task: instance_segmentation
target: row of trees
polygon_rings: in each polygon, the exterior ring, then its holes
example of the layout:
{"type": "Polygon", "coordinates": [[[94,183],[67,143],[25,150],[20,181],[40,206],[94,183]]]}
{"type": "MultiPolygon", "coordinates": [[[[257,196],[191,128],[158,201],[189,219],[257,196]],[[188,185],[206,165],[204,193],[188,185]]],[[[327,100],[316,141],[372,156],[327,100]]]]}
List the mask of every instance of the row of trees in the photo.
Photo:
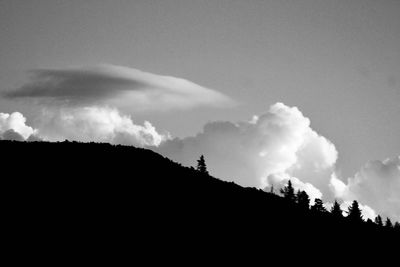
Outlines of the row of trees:
{"type": "MultiPolygon", "coordinates": [[[[351,207],[350,205],[347,211],[343,211],[340,206],[340,205],[336,200],[330,210],[326,209],[322,200],[318,198],[314,200],[314,205],[310,206],[310,199],[308,195],[305,191],[299,190],[296,193],[291,181],[289,179],[288,185],[279,190],[280,192],[286,200],[292,203],[296,203],[300,208],[306,210],[310,210],[316,213],[329,213],[336,219],[344,218],[343,212],[347,213],[347,220],[357,223],[364,222],[361,209],[360,210],[359,203],[355,200],[353,201],[351,207]]],[[[374,223],[380,227],[393,228],[400,230],[400,223],[395,221],[394,225],[388,216],[384,223],[382,218],[379,214],[373,222],[371,219],[367,219],[367,223],[373,224],[374,223]]],[[[200,173],[208,175],[209,174],[207,168],[205,160],[203,155],[201,155],[197,162],[196,168],[200,173]]],[[[273,187],[271,187],[271,193],[273,193],[273,187]]]]}
{"type": "MultiPolygon", "coordinates": [[[[320,199],[315,199],[314,204],[310,208],[310,199],[308,195],[305,191],[298,190],[296,193],[290,180],[289,180],[288,184],[279,191],[283,196],[287,200],[292,203],[296,203],[301,208],[315,212],[324,213],[330,213],[333,217],[338,218],[344,218],[343,212],[348,213],[346,218],[350,221],[358,223],[364,222],[361,210],[359,204],[355,199],[350,206],[346,212],[342,210],[339,203],[335,199],[335,201],[332,207],[329,211],[325,208],[323,201],[320,199]]],[[[388,217],[384,223],[382,218],[379,214],[375,219],[375,221],[368,219],[366,223],[374,223],[380,227],[393,228],[400,230],[400,222],[393,223],[388,217]]]]}

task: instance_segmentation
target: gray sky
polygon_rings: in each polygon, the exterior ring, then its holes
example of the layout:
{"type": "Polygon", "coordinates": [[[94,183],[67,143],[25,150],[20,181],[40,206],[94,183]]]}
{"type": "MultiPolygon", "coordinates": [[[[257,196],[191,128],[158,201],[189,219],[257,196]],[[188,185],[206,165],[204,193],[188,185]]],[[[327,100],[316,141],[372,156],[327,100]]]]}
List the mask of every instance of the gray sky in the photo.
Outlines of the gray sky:
{"type": "MultiPolygon", "coordinates": [[[[236,121],[249,119],[254,114],[264,113],[271,104],[280,101],[290,106],[297,106],[311,121],[312,128],[333,142],[339,152],[338,167],[346,177],[352,175],[368,160],[392,157],[400,153],[400,1],[393,0],[371,1],[364,0],[322,1],[199,1],[177,0],[125,1],[87,0],[83,1],[37,0],[28,1],[0,0],[0,91],[18,88],[27,81],[27,71],[37,69],[56,69],[74,66],[90,66],[104,63],[130,67],[153,73],[183,78],[224,94],[241,103],[234,107],[217,109],[199,107],[183,112],[176,111],[133,113],[127,107],[123,112],[130,113],[135,121],[149,120],[157,129],[170,131],[172,135],[181,137],[197,133],[207,121],[220,120],[236,121]]],[[[37,109],[33,103],[0,98],[0,112],[20,111],[27,117],[29,125],[37,109]]]]}

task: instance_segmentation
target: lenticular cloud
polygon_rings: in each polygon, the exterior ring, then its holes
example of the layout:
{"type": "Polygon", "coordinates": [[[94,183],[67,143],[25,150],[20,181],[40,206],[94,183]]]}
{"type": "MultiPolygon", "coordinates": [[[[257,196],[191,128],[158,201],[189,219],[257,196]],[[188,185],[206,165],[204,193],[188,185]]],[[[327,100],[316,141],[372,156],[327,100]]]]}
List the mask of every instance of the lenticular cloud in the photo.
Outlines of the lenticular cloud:
{"type": "Polygon", "coordinates": [[[231,106],[236,103],[229,97],[219,92],[199,85],[185,79],[155,74],[128,67],[106,64],[88,67],[80,67],[61,69],[40,69],[31,71],[31,79],[21,87],[1,94],[6,98],[13,99],[34,99],[47,106],[65,106],[74,107],[111,105],[118,108],[122,108],[137,112],[153,110],[154,111],[174,109],[186,109],[205,106],[212,107],[222,107],[231,106]]]}
{"type": "Polygon", "coordinates": [[[320,197],[331,192],[328,185],[337,157],[337,152],[334,145],[327,139],[314,131],[310,126],[310,120],[304,116],[296,107],[289,107],[281,103],[276,103],[270,107],[266,113],[260,116],[255,116],[251,121],[238,123],[224,122],[215,122],[205,125],[203,131],[194,137],[179,139],[169,140],[162,144],[157,151],[187,165],[193,165],[200,154],[204,154],[209,163],[209,169],[215,176],[234,181],[245,186],[253,186],[261,188],[275,186],[279,187],[290,179],[295,179],[297,188],[304,190],[313,198],[320,197]],[[315,188],[316,184],[321,186],[315,188]]]}

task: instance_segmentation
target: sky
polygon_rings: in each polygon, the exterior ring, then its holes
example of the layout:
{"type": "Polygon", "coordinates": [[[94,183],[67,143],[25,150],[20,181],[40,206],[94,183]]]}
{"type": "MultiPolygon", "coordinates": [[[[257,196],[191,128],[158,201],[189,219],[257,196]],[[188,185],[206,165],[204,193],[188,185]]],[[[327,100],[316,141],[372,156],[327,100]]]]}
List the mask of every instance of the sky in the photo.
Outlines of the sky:
{"type": "Polygon", "coordinates": [[[244,185],[265,186],[296,176],[300,185],[320,196],[342,197],[344,201],[357,197],[380,211],[400,216],[398,193],[388,188],[400,188],[398,157],[400,153],[400,2],[395,0],[373,1],[363,0],[223,1],[154,0],[150,1],[94,0],[77,1],[43,0],[28,1],[0,0],[0,129],[4,132],[11,129],[26,139],[30,136],[50,140],[68,138],[86,141],[95,140],[143,146],[157,146],[161,152],[188,165],[194,165],[200,149],[216,162],[209,167],[222,176],[232,175],[226,169],[229,164],[218,160],[229,152],[232,162],[245,165],[242,170],[254,170],[252,179],[243,174],[236,180],[244,185]],[[364,184],[376,189],[381,171],[384,180],[381,193],[394,197],[368,199],[368,193],[360,191],[364,184]],[[297,166],[315,166],[321,167],[310,174],[297,166]],[[244,147],[235,147],[239,143],[247,143],[245,160],[239,156],[244,147]],[[231,141],[217,150],[215,140],[222,142],[231,141]],[[292,157],[283,157],[280,152],[282,148],[292,157]],[[310,178],[317,174],[325,179],[310,178]],[[283,146],[278,148],[271,140],[283,146]],[[383,207],[392,206],[389,212],[383,207]],[[248,140],[260,140],[250,144],[248,140]],[[258,157],[265,157],[261,163],[258,157]]]}

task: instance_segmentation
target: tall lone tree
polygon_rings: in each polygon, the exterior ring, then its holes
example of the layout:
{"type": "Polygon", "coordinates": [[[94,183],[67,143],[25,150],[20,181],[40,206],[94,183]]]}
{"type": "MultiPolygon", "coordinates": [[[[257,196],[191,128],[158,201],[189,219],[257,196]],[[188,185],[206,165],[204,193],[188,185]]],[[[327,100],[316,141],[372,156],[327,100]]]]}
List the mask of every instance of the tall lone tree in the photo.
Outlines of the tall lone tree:
{"type": "Polygon", "coordinates": [[[342,218],[343,216],[342,211],[338,202],[337,203],[336,199],[330,211],[334,218],[342,218]]]}
{"type": "Polygon", "coordinates": [[[295,193],[294,189],[290,180],[289,179],[287,186],[286,186],[280,190],[280,191],[284,198],[290,201],[291,202],[295,202],[296,196],[295,198],[295,193]]]}
{"type": "Polygon", "coordinates": [[[347,216],[349,220],[353,222],[358,223],[363,221],[361,210],[360,210],[358,202],[355,199],[350,207],[349,206],[348,212],[348,216],[347,216]]]}
{"type": "Polygon", "coordinates": [[[209,174],[207,168],[204,157],[202,154],[199,159],[198,161],[197,159],[197,165],[196,169],[201,173],[203,174],[207,174],[207,175],[209,174]]]}

